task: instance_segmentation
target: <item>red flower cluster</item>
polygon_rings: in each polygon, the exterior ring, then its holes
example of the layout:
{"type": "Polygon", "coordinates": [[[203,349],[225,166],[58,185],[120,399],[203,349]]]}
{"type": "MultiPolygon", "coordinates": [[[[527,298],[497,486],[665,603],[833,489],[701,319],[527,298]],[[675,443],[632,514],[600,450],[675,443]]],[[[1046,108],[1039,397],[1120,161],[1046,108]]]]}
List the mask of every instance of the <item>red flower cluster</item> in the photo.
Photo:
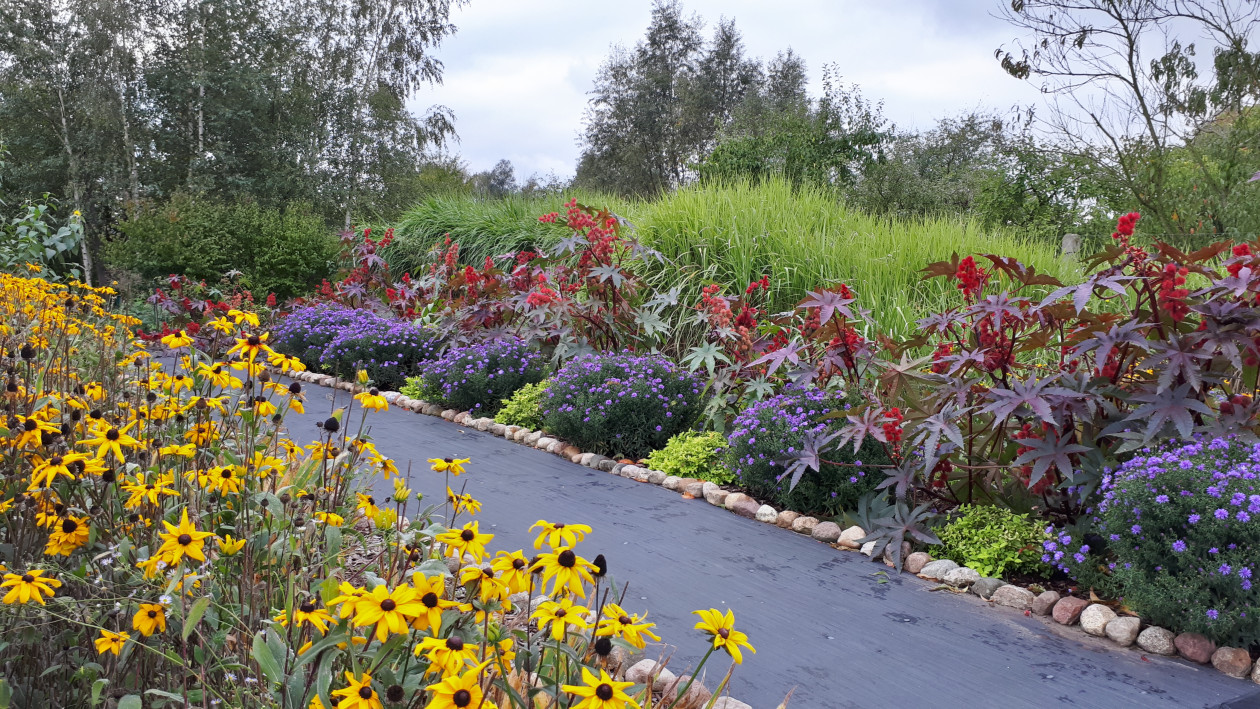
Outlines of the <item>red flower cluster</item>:
{"type": "Polygon", "coordinates": [[[1121,216],[1118,220],[1116,231],[1112,233],[1112,238],[1121,241],[1126,247],[1128,244],[1128,237],[1132,236],[1134,232],[1136,223],[1140,218],[1140,213],[1136,212],[1132,212],[1121,216]]]}
{"type": "Polygon", "coordinates": [[[558,217],[558,212],[552,212],[547,214],[543,215],[538,218],[538,221],[542,223],[555,223],[558,217]]]}
{"type": "Polygon", "coordinates": [[[720,295],[721,286],[717,284],[712,284],[702,289],[701,303],[695,307],[708,316],[710,327],[716,329],[729,327],[732,322],[733,314],[727,299],[720,295]]]}
{"type": "Polygon", "coordinates": [[[538,307],[552,303],[557,302],[560,297],[558,293],[546,285],[542,285],[535,291],[530,293],[526,299],[526,303],[531,307],[538,307]]]}
{"type": "Polygon", "coordinates": [[[1243,394],[1235,394],[1227,400],[1220,403],[1219,407],[1220,413],[1227,416],[1235,414],[1235,407],[1248,407],[1252,402],[1251,396],[1243,394]]]}
{"type": "Polygon", "coordinates": [[[1181,287],[1185,284],[1188,271],[1185,267],[1178,268],[1175,264],[1167,263],[1160,276],[1158,297],[1160,309],[1166,312],[1174,322],[1181,322],[1189,312],[1189,306],[1184,302],[1189,293],[1188,289],[1181,287]]]}
{"type": "MultiPolygon", "coordinates": [[[[1227,265],[1227,270],[1231,276],[1237,278],[1243,267],[1252,267],[1252,259],[1236,261],[1227,265]]],[[[1253,255],[1249,244],[1237,244],[1232,249],[1232,255],[1239,258],[1248,257],[1253,255]]]]}
{"type": "Polygon", "coordinates": [[[958,281],[957,287],[968,301],[974,301],[982,291],[990,276],[989,272],[984,269],[978,267],[972,256],[967,256],[959,262],[955,277],[958,281]]]}
{"type": "Polygon", "coordinates": [[[950,368],[950,363],[942,360],[945,358],[952,355],[954,351],[954,344],[947,342],[938,343],[936,350],[932,354],[933,363],[931,367],[931,371],[937,374],[945,374],[950,368]]]}
{"type": "Polygon", "coordinates": [[[902,439],[903,430],[902,425],[904,417],[899,408],[893,407],[885,413],[885,417],[890,420],[882,424],[883,431],[888,443],[896,448],[902,439]]]}
{"type": "Polygon", "coordinates": [[[745,295],[750,295],[758,290],[763,290],[768,291],[770,284],[768,276],[763,276],[760,280],[752,281],[747,287],[745,291],[745,295]]]}

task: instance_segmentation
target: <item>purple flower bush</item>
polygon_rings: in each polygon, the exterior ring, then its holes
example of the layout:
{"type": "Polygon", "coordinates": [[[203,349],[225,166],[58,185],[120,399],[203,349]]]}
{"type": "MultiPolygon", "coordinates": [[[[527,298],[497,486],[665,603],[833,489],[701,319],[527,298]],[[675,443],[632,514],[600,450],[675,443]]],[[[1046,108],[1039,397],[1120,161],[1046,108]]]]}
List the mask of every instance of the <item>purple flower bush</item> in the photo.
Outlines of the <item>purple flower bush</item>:
{"type": "Polygon", "coordinates": [[[829,452],[829,460],[853,465],[822,464],[821,470],[808,470],[792,489],[786,466],[781,462],[798,452],[807,434],[823,434],[830,424],[829,414],[849,407],[837,393],[814,388],[790,391],[753,404],[735,418],[727,439],[726,464],[735,473],[735,482],[754,496],[776,507],[832,517],[847,509],[852,509],[863,494],[875,488],[885,477],[878,468],[860,466],[867,464],[888,464],[890,460],[883,448],[874,438],[868,437],[855,455],[851,445],[829,452]]]}
{"type": "Polygon", "coordinates": [[[470,410],[484,416],[493,416],[516,391],[527,384],[537,384],[545,377],[545,360],[518,338],[502,338],[460,347],[451,347],[439,358],[419,365],[419,373],[422,378],[421,392],[424,399],[441,403],[461,411],[470,410]]]}
{"type": "Polygon", "coordinates": [[[1044,543],[1044,560],[1100,592],[1121,598],[1147,621],[1179,631],[1201,632],[1219,643],[1246,647],[1260,637],[1260,590],[1255,587],[1260,555],[1260,444],[1229,438],[1199,438],[1188,442],[1171,440],[1160,447],[1146,450],[1103,478],[1101,499],[1092,511],[1092,533],[1082,535],[1071,530],[1050,528],[1051,538],[1044,543]]]}
{"type": "Polygon", "coordinates": [[[553,375],[543,396],[542,412],[544,429],[582,449],[638,459],[665,445],[673,435],[689,429],[702,411],[702,382],[665,357],[622,352],[613,354],[583,355],[570,360],[553,375]]]}
{"type": "Polygon", "coordinates": [[[440,352],[440,341],[435,334],[408,322],[382,316],[369,310],[348,308],[334,305],[321,305],[297,309],[282,320],[273,333],[272,346],[278,351],[298,357],[310,369],[349,378],[359,369],[365,369],[378,387],[385,389],[397,389],[403,385],[407,376],[414,373],[419,363],[435,358],[440,352]]]}

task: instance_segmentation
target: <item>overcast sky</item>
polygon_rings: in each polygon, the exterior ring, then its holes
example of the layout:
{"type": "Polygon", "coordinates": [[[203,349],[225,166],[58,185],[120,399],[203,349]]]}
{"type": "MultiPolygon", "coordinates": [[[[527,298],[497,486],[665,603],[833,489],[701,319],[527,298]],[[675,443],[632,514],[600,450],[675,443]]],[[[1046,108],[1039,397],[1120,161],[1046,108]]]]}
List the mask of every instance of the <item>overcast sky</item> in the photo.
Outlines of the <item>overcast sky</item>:
{"type": "MultiPolygon", "coordinates": [[[[444,84],[418,94],[412,104],[418,111],[436,103],[453,109],[460,141],[452,147],[474,172],[487,169],[503,157],[512,161],[519,179],[550,170],[565,178],[572,175],[579,152],[578,136],[595,74],[613,45],[633,46],[644,34],[650,18],[651,0],[474,0],[451,13],[459,31],[437,50],[446,67],[444,84]]],[[[846,81],[858,83],[867,99],[883,100],[885,115],[900,127],[928,127],[938,119],[978,108],[1004,109],[1038,102],[1038,93],[1031,85],[1006,76],[992,56],[995,49],[1015,37],[1013,29],[993,16],[1003,0],[683,0],[686,11],[703,17],[706,37],[719,17],[734,18],[749,56],[767,59],[790,46],[807,62],[813,92],[817,93],[822,64],[835,63],[846,81]]]]}

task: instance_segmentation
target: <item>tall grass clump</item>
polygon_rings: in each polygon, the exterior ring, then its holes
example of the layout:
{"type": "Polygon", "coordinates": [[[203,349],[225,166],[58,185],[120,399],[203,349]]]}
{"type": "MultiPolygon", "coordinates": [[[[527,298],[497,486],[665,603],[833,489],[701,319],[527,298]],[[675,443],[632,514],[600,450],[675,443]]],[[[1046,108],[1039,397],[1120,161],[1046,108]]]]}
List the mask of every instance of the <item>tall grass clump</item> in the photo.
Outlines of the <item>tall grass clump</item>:
{"type": "Polygon", "coordinates": [[[1070,278],[1072,269],[1060,261],[1056,246],[1006,232],[989,232],[973,221],[960,218],[895,219],[873,216],[847,207],[831,193],[815,187],[794,187],[780,179],[755,183],[707,184],[684,188],[651,202],[640,203],[629,217],[643,243],[660,251],[669,265],[651,273],[648,280],[660,290],[681,285],[684,302],[698,302],[701,288],[710,281],[739,287],[768,274],[772,285],[771,302],[773,311],[789,310],[809,291],[828,283],[844,282],[856,289],[882,331],[901,335],[912,332],[915,320],[945,304],[951,285],[940,279],[922,282],[920,270],[927,263],[951,258],[951,254],[996,253],[1015,258],[1060,278],[1070,278]]]}

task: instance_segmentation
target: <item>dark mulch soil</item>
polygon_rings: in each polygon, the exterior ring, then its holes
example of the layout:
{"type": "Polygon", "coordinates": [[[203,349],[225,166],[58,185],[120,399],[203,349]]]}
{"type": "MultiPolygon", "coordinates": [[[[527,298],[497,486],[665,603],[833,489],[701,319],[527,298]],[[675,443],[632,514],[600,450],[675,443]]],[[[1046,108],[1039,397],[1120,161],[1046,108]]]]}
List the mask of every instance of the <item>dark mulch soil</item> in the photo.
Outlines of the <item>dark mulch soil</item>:
{"type": "Polygon", "coordinates": [[[1047,591],[1052,590],[1057,592],[1062,596],[1073,595],[1088,598],[1088,589],[1079,589],[1073,581],[1065,576],[1057,575],[1047,578],[1043,576],[1034,574],[1024,574],[1012,572],[1008,572],[1003,575],[1003,580],[1009,583],[1024,587],[1036,585],[1047,591]]]}

